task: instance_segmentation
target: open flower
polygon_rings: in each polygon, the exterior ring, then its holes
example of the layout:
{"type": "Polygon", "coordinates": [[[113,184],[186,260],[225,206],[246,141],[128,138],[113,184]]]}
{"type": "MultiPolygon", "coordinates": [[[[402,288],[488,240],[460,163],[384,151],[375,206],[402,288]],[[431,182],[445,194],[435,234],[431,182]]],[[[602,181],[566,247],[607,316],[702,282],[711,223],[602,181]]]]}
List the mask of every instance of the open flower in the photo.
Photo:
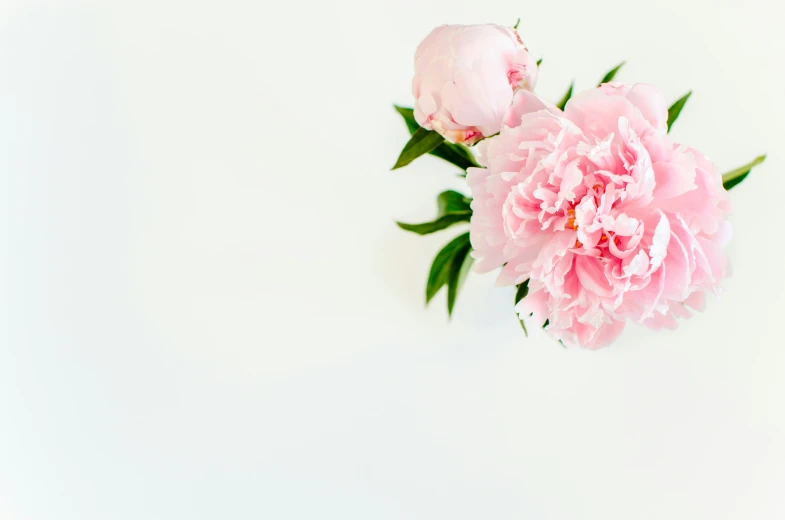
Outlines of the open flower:
{"type": "Polygon", "coordinates": [[[498,133],[515,92],[521,89],[532,90],[536,82],[537,66],[515,29],[487,23],[487,25],[444,25],[433,30],[417,48],[415,60],[415,75],[412,87],[415,100],[414,114],[418,123],[426,129],[437,131],[449,141],[471,145],[481,139],[498,133]]]}
{"type": "Polygon", "coordinates": [[[675,327],[677,318],[691,315],[687,307],[701,309],[705,290],[716,291],[727,270],[723,248],[730,238],[729,203],[720,176],[712,163],[696,150],[675,143],[667,136],[667,106],[660,91],[651,86],[610,83],[573,97],[563,112],[527,91],[518,92],[499,136],[489,141],[484,151],[487,169],[469,169],[468,180],[473,193],[471,235],[477,271],[486,272],[502,266],[498,284],[513,285],[529,280],[529,294],[515,307],[522,317],[532,316],[539,323],[549,322],[546,330],[566,344],[597,348],[608,344],[619,335],[628,319],[654,328],[675,327]]]}

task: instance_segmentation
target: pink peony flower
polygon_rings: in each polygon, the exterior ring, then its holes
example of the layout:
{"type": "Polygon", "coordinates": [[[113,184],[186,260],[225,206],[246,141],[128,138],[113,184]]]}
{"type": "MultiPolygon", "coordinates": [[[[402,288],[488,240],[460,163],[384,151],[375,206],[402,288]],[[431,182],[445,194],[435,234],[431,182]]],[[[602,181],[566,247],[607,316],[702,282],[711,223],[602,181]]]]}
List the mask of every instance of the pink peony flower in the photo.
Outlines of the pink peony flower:
{"type": "Polygon", "coordinates": [[[492,24],[467,26],[445,25],[434,29],[417,48],[415,60],[415,75],[412,87],[415,100],[414,114],[417,121],[424,128],[437,131],[449,141],[471,145],[481,139],[498,133],[515,92],[521,89],[532,90],[536,82],[537,65],[514,29],[492,24]]]}
{"type": "Polygon", "coordinates": [[[690,316],[689,307],[702,311],[704,292],[719,290],[719,282],[728,273],[723,249],[732,232],[727,218],[730,204],[715,166],[696,150],[674,143],[667,134],[667,106],[660,91],[652,86],[611,83],[573,97],[563,112],[529,92],[518,92],[499,136],[485,142],[484,159],[487,169],[471,168],[467,178],[473,193],[471,235],[477,271],[486,272],[502,266],[498,285],[514,285],[529,280],[529,294],[515,307],[522,318],[531,315],[538,323],[549,322],[546,330],[566,344],[598,349],[617,338],[628,319],[657,329],[676,327],[676,318],[690,316]]]}

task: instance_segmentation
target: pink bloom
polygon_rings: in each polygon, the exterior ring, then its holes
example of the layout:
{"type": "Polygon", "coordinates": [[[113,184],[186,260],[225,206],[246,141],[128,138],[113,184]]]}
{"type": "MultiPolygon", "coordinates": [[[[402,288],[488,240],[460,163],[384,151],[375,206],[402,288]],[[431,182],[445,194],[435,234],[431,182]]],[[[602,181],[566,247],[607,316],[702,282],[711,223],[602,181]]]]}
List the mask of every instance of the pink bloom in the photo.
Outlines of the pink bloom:
{"type": "Polygon", "coordinates": [[[417,48],[415,60],[415,75],[412,87],[416,102],[414,113],[417,122],[426,129],[435,130],[451,142],[470,144],[499,132],[505,115],[515,92],[521,89],[532,90],[536,82],[537,66],[515,29],[490,24],[469,26],[445,25],[434,29],[417,48]]]}
{"type": "Polygon", "coordinates": [[[486,272],[502,266],[498,281],[500,285],[518,284],[528,279],[530,292],[516,308],[522,318],[532,315],[539,324],[549,320],[548,331],[566,344],[594,348],[607,345],[619,335],[628,319],[657,329],[676,327],[676,319],[691,315],[687,307],[702,310],[704,291],[716,291],[727,270],[723,249],[730,237],[729,202],[716,166],[694,149],[674,143],[667,135],[667,106],[660,91],[651,86],[610,83],[571,98],[564,113],[527,91],[518,92],[500,134],[484,146],[485,168],[469,169],[468,180],[474,196],[471,235],[477,271],[486,272]]]}

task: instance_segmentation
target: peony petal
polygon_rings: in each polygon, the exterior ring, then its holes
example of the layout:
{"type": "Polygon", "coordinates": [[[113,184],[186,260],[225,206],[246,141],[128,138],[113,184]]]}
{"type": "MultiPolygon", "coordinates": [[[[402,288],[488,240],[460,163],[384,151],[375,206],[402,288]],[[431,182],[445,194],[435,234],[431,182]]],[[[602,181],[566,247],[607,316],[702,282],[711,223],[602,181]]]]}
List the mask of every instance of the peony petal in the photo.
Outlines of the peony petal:
{"type": "Polygon", "coordinates": [[[684,300],[684,304],[695,310],[699,312],[704,312],[706,303],[705,293],[702,291],[698,291],[691,294],[688,298],[684,300]]]}
{"type": "Polygon", "coordinates": [[[583,256],[579,256],[575,262],[575,267],[576,273],[584,289],[600,296],[604,296],[609,297],[613,295],[613,289],[607,278],[601,265],[596,260],[583,256]]]}
{"type": "Polygon", "coordinates": [[[660,219],[656,227],[649,250],[651,270],[656,270],[662,263],[667,253],[667,249],[671,235],[670,224],[665,214],[659,211],[660,219]]]}
{"type": "Polygon", "coordinates": [[[504,119],[504,125],[513,128],[520,125],[524,115],[543,110],[558,115],[562,112],[556,106],[527,90],[521,90],[516,93],[504,119]]]}

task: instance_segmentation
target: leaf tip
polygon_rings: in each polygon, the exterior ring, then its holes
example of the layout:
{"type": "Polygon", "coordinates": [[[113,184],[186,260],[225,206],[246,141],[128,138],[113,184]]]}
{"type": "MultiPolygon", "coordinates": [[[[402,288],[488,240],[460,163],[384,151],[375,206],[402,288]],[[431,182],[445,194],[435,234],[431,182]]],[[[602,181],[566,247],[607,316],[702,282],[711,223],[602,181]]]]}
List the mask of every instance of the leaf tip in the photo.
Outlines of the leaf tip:
{"type": "Polygon", "coordinates": [[[600,86],[606,83],[611,82],[622,67],[626,64],[626,60],[624,60],[611,70],[603,77],[598,86],[600,86]]]}
{"type": "Polygon", "coordinates": [[[407,161],[405,157],[403,151],[400,156],[399,156],[391,170],[392,171],[399,169],[409,164],[412,161],[407,161]]]}
{"type": "Polygon", "coordinates": [[[528,332],[524,322],[523,319],[519,318],[519,322],[526,338],[528,338],[528,332]]]}

